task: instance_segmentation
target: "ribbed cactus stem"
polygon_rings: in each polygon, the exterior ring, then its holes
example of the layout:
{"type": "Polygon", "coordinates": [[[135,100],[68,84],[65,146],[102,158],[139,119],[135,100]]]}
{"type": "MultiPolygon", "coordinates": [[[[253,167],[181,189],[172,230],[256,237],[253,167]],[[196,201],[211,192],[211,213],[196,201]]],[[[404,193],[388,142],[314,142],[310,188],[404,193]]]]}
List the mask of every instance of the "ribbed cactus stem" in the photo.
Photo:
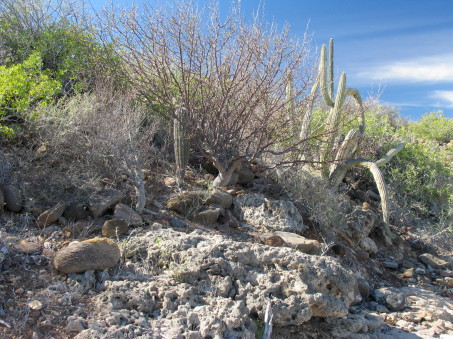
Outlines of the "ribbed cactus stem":
{"type": "Polygon", "coordinates": [[[352,129],[347,135],[344,140],[339,149],[336,155],[335,162],[330,173],[329,177],[332,187],[337,187],[341,182],[346,174],[348,167],[344,163],[344,161],[349,159],[356,152],[361,136],[360,132],[358,130],[352,129]]]}
{"type": "Polygon", "coordinates": [[[176,163],[177,175],[178,180],[184,180],[185,168],[188,166],[189,152],[186,129],[187,121],[187,110],[184,108],[178,108],[175,113],[176,116],[174,120],[174,147],[175,157],[176,163]]]}
{"type": "Polygon", "coordinates": [[[328,106],[333,107],[334,105],[332,98],[329,93],[329,89],[330,87],[327,82],[328,82],[326,78],[327,76],[327,71],[328,73],[327,66],[326,47],[324,44],[321,48],[320,62],[319,67],[319,72],[321,84],[321,93],[323,97],[325,102],[328,106]]]}
{"type": "Polygon", "coordinates": [[[334,88],[334,50],[333,39],[332,37],[329,41],[329,88],[329,94],[331,98],[333,98],[334,88]]]}
{"type": "Polygon", "coordinates": [[[352,164],[356,164],[363,167],[368,168],[371,172],[376,183],[381,200],[381,204],[384,226],[384,234],[388,239],[391,244],[391,239],[396,237],[391,231],[389,225],[389,201],[388,192],[385,183],[383,175],[378,166],[375,162],[369,161],[365,159],[354,159],[346,162],[352,164]]]}
{"type": "Polygon", "coordinates": [[[291,73],[288,71],[287,75],[286,92],[286,106],[288,113],[291,117],[295,117],[295,112],[296,104],[294,90],[293,85],[293,81],[291,73]]]}
{"type": "Polygon", "coordinates": [[[376,161],[376,165],[380,167],[386,164],[404,148],[405,144],[406,143],[401,143],[399,144],[384,155],[380,160],[376,161]]]}

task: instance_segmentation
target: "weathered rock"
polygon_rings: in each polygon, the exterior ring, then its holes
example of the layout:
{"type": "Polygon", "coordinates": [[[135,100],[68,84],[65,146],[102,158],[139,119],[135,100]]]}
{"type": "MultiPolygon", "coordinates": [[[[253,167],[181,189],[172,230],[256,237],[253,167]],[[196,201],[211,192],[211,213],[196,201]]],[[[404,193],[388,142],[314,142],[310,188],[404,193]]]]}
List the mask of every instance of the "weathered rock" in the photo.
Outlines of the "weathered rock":
{"type": "Polygon", "coordinates": [[[249,184],[250,183],[255,179],[255,175],[250,169],[247,165],[243,164],[241,166],[236,172],[238,174],[238,178],[237,183],[243,185],[249,184]]]}
{"type": "Polygon", "coordinates": [[[445,277],[444,279],[445,283],[448,288],[453,288],[453,278],[449,277],[445,277]]]}
{"type": "Polygon", "coordinates": [[[19,240],[13,247],[17,250],[23,253],[31,253],[39,251],[41,248],[40,244],[38,242],[23,240],[19,240]]]}
{"type": "Polygon", "coordinates": [[[117,244],[110,240],[105,238],[95,238],[71,244],[70,245],[58,251],[53,258],[53,266],[62,273],[77,273],[89,270],[102,270],[115,266],[120,257],[120,250],[117,244]]]}
{"type": "Polygon", "coordinates": [[[415,269],[415,273],[419,275],[424,275],[426,274],[426,270],[420,267],[418,267],[415,269]]]}
{"type": "Polygon", "coordinates": [[[419,256],[420,261],[427,265],[431,266],[433,268],[440,269],[448,267],[450,263],[447,261],[428,253],[423,254],[419,256]]]}
{"type": "Polygon", "coordinates": [[[68,204],[64,203],[60,204],[58,204],[54,207],[41,213],[39,217],[37,219],[37,225],[40,227],[44,227],[53,223],[57,221],[62,215],[65,209],[67,208],[68,204]]]}
{"type": "Polygon", "coordinates": [[[374,254],[378,252],[378,248],[376,244],[371,238],[367,237],[362,239],[361,239],[359,243],[359,247],[364,251],[368,253],[374,254]]]}
{"type": "Polygon", "coordinates": [[[376,289],[371,291],[371,297],[377,302],[386,306],[393,311],[400,311],[406,307],[406,300],[404,295],[396,288],[382,288],[376,289]]]}
{"type": "Polygon", "coordinates": [[[383,261],[382,263],[384,267],[392,269],[397,269],[399,266],[398,262],[389,260],[385,260],[387,261],[383,261]]]}
{"type": "Polygon", "coordinates": [[[118,237],[122,235],[128,231],[129,227],[128,223],[125,220],[121,219],[113,219],[105,221],[102,227],[102,235],[105,237],[118,237]]]}
{"type": "Polygon", "coordinates": [[[235,216],[240,220],[248,224],[258,228],[263,228],[269,231],[273,231],[302,232],[307,228],[304,224],[302,217],[297,209],[290,200],[269,200],[262,196],[257,194],[248,194],[243,196],[234,198],[233,200],[235,216]]]}
{"type": "Polygon", "coordinates": [[[128,206],[124,204],[120,203],[115,206],[114,214],[114,218],[118,219],[122,219],[126,221],[128,225],[138,226],[142,225],[143,221],[143,220],[139,213],[135,212],[133,209],[128,206]]]}
{"type": "Polygon", "coordinates": [[[375,226],[378,219],[378,216],[372,209],[364,210],[360,207],[356,207],[353,212],[352,212],[346,216],[347,218],[346,227],[342,228],[338,228],[342,236],[354,245],[358,244],[363,250],[370,253],[370,251],[362,247],[361,242],[368,237],[371,232],[375,226]]]}
{"type": "Polygon", "coordinates": [[[222,190],[213,190],[209,195],[206,200],[207,205],[208,204],[215,204],[227,209],[231,207],[233,201],[233,197],[229,194],[226,192],[222,190]]]}
{"type": "Polygon", "coordinates": [[[280,236],[276,235],[272,235],[264,238],[264,244],[269,246],[278,247],[285,247],[289,246],[280,236]]]}
{"type": "Polygon", "coordinates": [[[189,216],[188,217],[189,220],[195,223],[206,225],[209,225],[215,222],[219,217],[222,210],[219,208],[215,208],[217,209],[210,209],[193,214],[189,216]]]}
{"type": "Polygon", "coordinates": [[[88,207],[82,204],[72,202],[67,208],[66,208],[62,216],[69,220],[75,220],[75,221],[87,219],[90,215],[90,211],[89,211],[88,207]]]}
{"type": "Polygon", "coordinates": [[[320,255],[322,251],[322,245],[316,240],[311,240],[299,235],[293,233],[280,231],[276,231],[274,234],[279,236],[289,245],[294,248],[301,251],[301,252],[313,255],[320,255]]]}
{"type": "Polygon", "coordinates": [[[2,185],[1,188],[2,190],[4,195],[5,205],[7,209],[13,212],[20,212],[23,206],[23,202],[22,197],[20,190],[16,187],[12,185],[2,185]]]}
{"type": "Polygon", "coordinates": [[[357,251],[356,250],[355,255],[358,261],[363,262],[367,262],[369,258],[369,253],[364,251],[357,251]]]}
{"type": "Polygon", "coordinates": [[[72,333],[79,333],[85,329],[87,328],[87,323],[83,318],[75,316],[69,316],[67,319],[66,331],[72,333]]]}
{"type": "MultiPolygon", "coordinates": [[[[354,292],[351,288],[356,282],[354,275],[341,267],[337,260],[329,257],[309,256],[293,249],[266,246],[254,243],[234,242],[220,235],[214,235],[197,230],[189,234],[166,229],[149,232],[135,239],[141,253],[148,253],[143,259],[158,267],[169,268],[178,284],[170,279],[149,279],[132,283],[126,280],[106,282],[106,290],[97,297],[95,303],[98,309],[105,311],[137,310],[154,316],[148,317],[149,327],[162,329],[162,335],[169,337],[185,336],[187,337],[252,338],[256,328],[250,316],[256,314],[263,319],[268,296],[272,296],[274,326],[299,325],[315,317],[341,317],[347,315],[349,306],[354,299],[354,292]]],[[[111,337],[116,330],[104,322],[99,327],[111,337]]]]}
{"type": "Polygon", "coordinates": [[[192,191],[190,192],[186,192],[182,193],[177,196],[170,199],[167,203],[167,208],[183,214],[187,214],[194,213],[200,210],[201,207],[205,204],[207,199],[210,197],[210,193],[207,191],[192,191]]]}
{"type": "Polygon", "coordinates": [[[365,279],[361,278],[359,278],[358,280],[357,278],[358,288],[359,292],[363,300],[365,300],[368,298],[370,291],[370,287],[368,283],[365,279]]]}
{"type": "Polygon", "coordinates": [[[107,210],[115,205],[124,197],[123,193],[117,190],[109,189],[97,193],[90,197],[89,203],[91,212],[93,217],[97,218],[102,216],[107,210]]]}

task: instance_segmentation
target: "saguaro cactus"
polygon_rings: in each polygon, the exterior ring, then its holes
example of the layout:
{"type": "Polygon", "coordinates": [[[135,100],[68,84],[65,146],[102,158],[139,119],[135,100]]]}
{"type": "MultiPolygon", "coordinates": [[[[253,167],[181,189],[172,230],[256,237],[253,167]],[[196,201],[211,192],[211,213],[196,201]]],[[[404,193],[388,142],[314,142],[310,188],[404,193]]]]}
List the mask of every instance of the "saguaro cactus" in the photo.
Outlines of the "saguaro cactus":
{"type": "Polygon", "coordinates": [[[174,120],[174,150],[176,163],[177,177],[178,181],[182,181],[184,179],[185,169],[188,164],[189,154],[189,150],[187,136],[186,128],[187,122],[187,110],[184,108],[178,108],[175,113],[176,117],[174,120]]]}

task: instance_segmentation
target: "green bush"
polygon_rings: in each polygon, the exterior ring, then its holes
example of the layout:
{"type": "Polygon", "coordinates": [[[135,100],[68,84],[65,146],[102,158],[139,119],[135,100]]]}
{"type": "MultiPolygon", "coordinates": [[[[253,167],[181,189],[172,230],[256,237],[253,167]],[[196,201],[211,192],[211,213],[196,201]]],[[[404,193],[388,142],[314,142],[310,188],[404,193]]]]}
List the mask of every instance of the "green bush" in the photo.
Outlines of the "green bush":
{"type": "MultiPolygon", "coordinates": [[[[39,53],[35,52],[27,59],[22,63],[10,66],[0,66],[0,118],[5,123],[12,119],[24,118],[32,113],[34,108],[38,105],[47,105],[61,90],[61,85],[60,81],[53,79],[49,76],[50,72],[42,69],[42,59],[39,53]]],[[[14,133],[13,130],[4,124],[0,124],[0,135],[11,137],[14,133]]]]}
{"type": "Polygon", "coordinates": [[[453,138],[453,119],[444,116],[441,110],[436,112],[433,112],[424,114],[420,121],[408,124],[407,128],[403,131],[406,135],[415,137],[420,139],[427,140],[435,141],[441,143],[446,143],[450,142],[453,138]]]}

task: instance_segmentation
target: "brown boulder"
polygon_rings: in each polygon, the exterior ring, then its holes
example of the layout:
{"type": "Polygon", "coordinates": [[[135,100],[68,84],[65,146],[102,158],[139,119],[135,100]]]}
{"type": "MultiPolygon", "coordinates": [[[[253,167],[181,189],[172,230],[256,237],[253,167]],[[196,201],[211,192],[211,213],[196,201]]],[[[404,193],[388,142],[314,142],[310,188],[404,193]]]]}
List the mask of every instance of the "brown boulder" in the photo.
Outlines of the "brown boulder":
{"type": "Polygon", "coordinates": [[[53,266],[59,271],[63,273],[79,273],[88,270],[102,270],[113,267],[119,260],[121,255],[121,251],[116,243],[109,239],[103,238],[95,238],[71,244],[70,245],[58,251],[53,258],[53,266]]]}
{"type": "Polygon", "coordinates": [[[67,208],[68,204],[57,204],[56,206],[48,210],[47,210],[40,214],[40,215],[37,219],[37,225],[40,227],[44,227],[53,223],[57,221],[62,216],[65,209],[67,208]]]}

